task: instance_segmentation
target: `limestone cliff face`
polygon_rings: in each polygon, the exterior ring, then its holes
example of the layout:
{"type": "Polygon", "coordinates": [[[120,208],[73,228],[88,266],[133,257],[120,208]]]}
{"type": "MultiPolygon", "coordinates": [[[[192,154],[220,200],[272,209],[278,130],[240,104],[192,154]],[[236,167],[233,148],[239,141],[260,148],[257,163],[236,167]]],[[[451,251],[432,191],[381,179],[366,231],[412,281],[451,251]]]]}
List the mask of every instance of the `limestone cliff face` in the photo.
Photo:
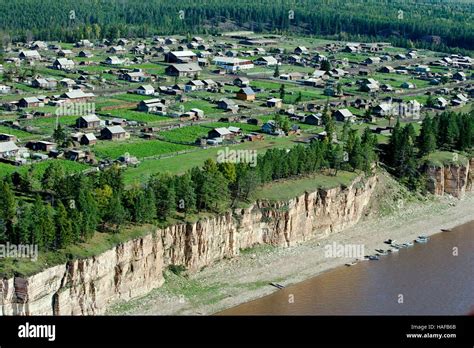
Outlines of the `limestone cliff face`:
{"type": "Polygon", "coordinates": [[[69,262],[65,265],[56,266],[29,277],[17,277],[5,280],[0,285],[2,315],[90,315],[104,313],[108,305],[121,300],[126,300],[142,295],[163,284],[163,269],[171,265],[181,265],[190,271],[196,271],[219,260],[236,256],[240,250],[260,244],[268,244],[276,246],[289,246],[315,238],[324,238],[330,233],[339,231],[357,223],[370,199],[377,182],[376,176],[366,179],[357,178],[349,187],[320,190],[305,194],[285,202],[258,201],[250,207],[193,223],[175,225],[119,245],[97,256],[69,262]]]}
{"type": "Polygon", "coordinates": [[[161,238],[151,233],[149,235],[123,243],[97,256],[69,262],[65,265],[54,266],[30,277],[15,277],[8,280],[4,279],[0,284],[1,305],[1,314],[6,315],[87,315],[103,313],[109,304],[121,299],[128,299],[145,294],[154,288],[161,286],[164,282],[162,274],[163,267],[161,238]]]}
{"type": "Polygon", "coordinates": [[[474,164],[474,157],[464,165],[427,166],[424,168],[428,176],[428,190],[435,195],[440,195],[449,194],[455,197],[462,197],[466,191],[471,191],[474,174],[473,172],[474,164]]]}

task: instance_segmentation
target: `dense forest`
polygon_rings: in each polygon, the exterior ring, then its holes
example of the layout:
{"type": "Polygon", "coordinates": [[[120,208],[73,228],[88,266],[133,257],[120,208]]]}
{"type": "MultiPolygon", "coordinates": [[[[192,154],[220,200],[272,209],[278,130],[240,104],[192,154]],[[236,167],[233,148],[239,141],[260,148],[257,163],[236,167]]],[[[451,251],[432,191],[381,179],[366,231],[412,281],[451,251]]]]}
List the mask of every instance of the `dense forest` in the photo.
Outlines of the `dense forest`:
{"type": "Polygon", "coordinates": [[[159,34],[215,33],[226,27],[226,23],[235,27],[280,34],[299,32],[310,35],[336,36],[340,39],[372,38],[389,40],[401,46],[417,44],[429,47],[432,43],[422,43],[422,38],[427,35],[438,35],[444,40],[436,48],[441,50],[454,47],[472,50],[474,46],[474,3],[469,0],[420,0],[416,1],[396,0],[296,0],[243,0],[239,1],[219,0],[196,1],[192,0],[84,0],[80,1],[72,0],[8,0],[0,3],[0,34],[3,45],[8,41],[37,39],[48,40],[75,41],[82,38],[94,39],[138,36],[143,37],[159,34]]]}

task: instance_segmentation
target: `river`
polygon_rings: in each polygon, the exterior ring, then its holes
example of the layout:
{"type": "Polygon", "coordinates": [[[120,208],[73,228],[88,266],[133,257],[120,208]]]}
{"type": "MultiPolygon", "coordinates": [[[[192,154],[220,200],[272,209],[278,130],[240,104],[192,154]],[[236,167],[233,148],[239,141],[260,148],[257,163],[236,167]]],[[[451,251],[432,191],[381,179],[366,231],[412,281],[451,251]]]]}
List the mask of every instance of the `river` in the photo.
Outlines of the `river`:
{"type": "Polygon", "coordinates": [[[474,221],[455,228],[450,232],[443,232],[432,236],[427,244],[416,244],[412,247],[381,257],[379,261],[364,261],[350,267],[339,267],[303,282],[278,290],[270,295],[218,313],[220,315],[463,315],[474,311],[474,221]]]}

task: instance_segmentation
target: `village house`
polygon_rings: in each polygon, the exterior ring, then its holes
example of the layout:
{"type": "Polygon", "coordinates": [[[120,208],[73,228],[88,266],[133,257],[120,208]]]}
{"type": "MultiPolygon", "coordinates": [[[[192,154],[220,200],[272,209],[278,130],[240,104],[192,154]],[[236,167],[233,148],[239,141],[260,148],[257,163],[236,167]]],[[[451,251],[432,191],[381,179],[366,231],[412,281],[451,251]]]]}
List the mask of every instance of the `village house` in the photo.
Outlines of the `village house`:
{"type": "Polygon", "coordinates": [[[443,97],[438,97],[434,100],[434,104],[433,106],[438,109],[442,110],[446,109],[446,108],[449,104],[447,100],[443,97]]]}
{"type": "Polygon", "coordinates": [[[381,60],[381,58],[379,57],[368,57],[364,62],[367,64],[380,64],[381,60]]]}
{"type": "Polygon", "coordinates": [[[313,114],[309,115],[304,118],[304,123],[308,124],[313,125],[319,126],[323,124],[322,115],[322,114],[318,113],[320,114],[313,114]]]}
{"type": "Polygon", "coordinates": [[[74,52],[72,50],[66,49],[62,49],[58,51],[57,55],[60,57],[70,57],[74,56],[74,52]]]}
{"type": "Polygon", "coordinates": [[[278,98],[271,98],[266,101],[266,106],[268,107],[277,108],[281,108],[282,106],[282,99],[278,98]]]}
{"type": "Polygon", "coordinates": [[[273,66],[278,65],[278,61],[275,57],[269,56],[262,56],[264,57],[260,57],[255,60],[254,59],[254,64],[257,65],[269,66],[273,66]]]}
{"type": "Polygon", "coordinates": [[[294,49],[294,53],[298,55],[304,55],[309,54],[309,50],[305,47],[303,46],[299,46],[294,49]]]}
{"type": "Polygon", "coordinates": [[[96,96],[92,93],[86,93],[83,91],[79,89],[71,91],[65,93],[60,96],[63,99],[65,99],[71,102],[76,102],[76,103],[89,101],[95,97],[96,96]]]}
{"type": "Polygon", "coordinates": [[[248,78],[244,77],[238,77],[234,79],[233,82],[234,85],[240,87],[246,87],[250,85],[250,80],[248,78]]]}
{"type": "Polygon", "coordinates": [[[0,158],[7,158],[14,157],[18,154],[19,149],[13,141],[8,141],[4,142],[0,142],[0,158]]]}
{"type": "Polygon", "coordinates": [[[226,70],[227,71],[235,72],[236,71],[249,69],[254,68],[254,65],[252,61],[244,59],[228,57],[217,57],[213,59],[213,63],[217,66],[226,70]]]}
{"type": "Polygon", "coordinates": [[[5,94],[10,93],[11,89],[11,87],[6,85],[0,85],[0,94],[5,94]]]}
{"type": "Polygon", "coordinates": [[[107,51],[108,53],[117,54],[122,54],[126,53],[126,49],[124,47],[120,46],[113,46],[107,51]]]}
{"type": "Polygon", "coordinates": [[[455,72],[457,73],[453,74],[452,78],[455,80],[460,81],[465,81],[466,79],[466,74],[463,72],[455,72]]]}
{"type": "Polygon", "coordinates": [[[199,65],[195,63],[190,63],[186,64],[174,64],[170,65],[165,69],[165,73],[170,76],[189,77],[193,76],[200,73],[202,70],[200,66],[199,68],[199,65]]]}
{"type": "Polygon", "coordinates": [[[333,113],[333,117],[337,120],[336,121],[343,122],[350,121],[348,122],[353,122],[357,119],[356,118],[349,109],[341,109],[339,110],[338,110],[333,113]]]}
{"type": "Polygon", "coordinates": [[[120,59],[116,56],[109,56],[111,57],[107,57],[104,62],[108,65],[118,65],[123,64],[123,60],[120,59]]]}
{"type": "Polygon", "coordinates": [[[18,140],[16,136],[14,135],[4,133],[0,133],[0,141],[9,141],[16,142],[18,140]]]}
{"type": "Polygon", "coordinates": [[[154,87],[150,85],[143,85],[141,86],[140,86],[135,90],[136,94],[145,95],[154,95],[155,91],[154,87]]]}
{"type": "Polygon", "coordinates": [[[412,83],[410,82],[403,82],[400,87],[406,89],[413,89],[417,87],[412,83]]]}
{"type": "Polygon", "coordinates": [[[196,62],[198,57],[195,53],[191,51],[186,50],[184,51],[173,51],[165,54],[165,61],[169,63],[187,63],[196,62]]]}
{"type": "Polygon", "coordinates": [[[76,42],[75,46],[78,47],[83,47],[92,48],[94,46],[93,43],[86,39],[82,39],[84,40],[78,40],[80,41],[76,42]]]}
{"type": "Polygon", "coordinates": [[[57,80],[56,80],[53,78],[35,78],[31,83],[32,87],[46,89],[52,89],[56,88],[57,84],[57,80]]]}
{"type": "Polygon", "coordinates": [[[76,121],[76,127],[79,128],[84,128],[89,129],[98,128],[100,125],[101,120],[95,115],[86,115],[88,116],[83,116],[78,118],[76,121]]]}
{"type": "Polygon", "coordinates": [[[167,109],[163,99],[157,98],[153,99],[144,100],[139,102],[137,108],[140,112],[141,111],[149,113],[156,113],[165,114],[167,109]]]}
{"type": "Polygon", "coordinates": [[[75,65],[74,61],[71,60],[66,58],[57,58],[53,63],[53,68],[59,70],[71,70],[73,69],[75,65]]]}
{"type": "Polygon", "coordinates": [[[256,95],[252,88],[248,87],[243,87],[245,88],[241,88],[236,94],[236,98],[240,100],[248,101],[252,101],[255,100],[256,95]]]}
{"type": "Polygon", "coordinates": [[[452,105],[457,107],[458,106],[464,106],[469,100],[469,98],[465,95],[461,93],[459,93],[452,99],[451,103],[452,105]]]}
{"type": "Polygon", "coordinates": [[[126,81],[131,82],[142,82],[148,77],[141,71],[134,71],[132,72],[128,72],[122,75],[121,78],[126,81]]]}
{"type": "Polygon", "coordinates": [[[101,139],[108,140],[113,140],[113,141],[117,140],[121,140],[125,139],[129,137],[129,134],[122,128],[123,127],[118,125],[116,126],[110,126],[105,128],[101,130],[101,139]]]}
{"type": "Polygon", "coordinates": [[[26,147],[34,151],[39,151],[48,152],[54,149],[55,149],[56,145],[55,143],[47,141],[31,141],[26,144],[26,147]]]}
{"type": "Polygon", "coordinates": [[[218,101],[218,108],[223,110],[228,111],[236,112],[238,109],[238,105],[236,105],[234,101],[231,100],[226,98],[223,98],[218,101]]]}
{"type": "Polygon", "coordinates": [[[40,60],[41,58],[40,54],[35,50],[24,50],[19,53],[19,59],[23,60],[32,61],[36,60],[40,60]]]}
{"type": "Polygon", "coordinates": [[[208,134],[207,138],[210,139],[220,138],[223,139],[231,139],[234,135],[229,129],[224,127],[219,127],[221,128],[215,128],[208,132],[208,134]]]}
{"type": "Polygon", "coordinates": [[[36,97],[24,97],[26,98],[21,98],[18,103],[18,106],[21,108],[25,108],[38,107],[42,105],[45,105],[36,97]]]}
{"type": "Polygon", "coordinates": [[[85,58],[90,58],[94,56],[90,51],[82,50],[78,53],[78,57],[85,58]]]}
{"type": "Polygon", "coordinates": [[[205,89],[205,85],[203,81],[201,80],[190,80],[192,81],[188,81],[185,86],[185,90],[188,91],[203,90],[205,89]]]}
{"type": "Polygon", "coordinates": [[[30,47],[33,50],[46,50],[48,46],[47,45],[45,42],[41,41],[36,41],[32,43],[30,47]]]}
{"type": "Polygon", "coordinates": [[[387,116],[392,115],[392,104],[388,103],[381,103],[372,108],[372,112],[375,116],[379,117],[383,117],[387,116]]]}
{"type": "Polygon", "coordinates": [[[284,132],[280,129],[277,126],[276,122],[274,120],[270,120],[268,121],[262,125],[261,129],[263,133],[274,135],[284,135],[284,132]]]}
{"type": "Polygon", "coordinates": [[[97,143],[97,139],[95,135],[92,133],[85,133],[80,139],[80,144],[83,145],[87,145],[87,146],[96,144],[97,143]]]}
{"type": "Polygon", "coordinates": [[[384,66],[378,70],[382,73],[394,73],[395,71],[395,69],[391,66],[387,66],[389,65],[385,66],[384,66]]]}

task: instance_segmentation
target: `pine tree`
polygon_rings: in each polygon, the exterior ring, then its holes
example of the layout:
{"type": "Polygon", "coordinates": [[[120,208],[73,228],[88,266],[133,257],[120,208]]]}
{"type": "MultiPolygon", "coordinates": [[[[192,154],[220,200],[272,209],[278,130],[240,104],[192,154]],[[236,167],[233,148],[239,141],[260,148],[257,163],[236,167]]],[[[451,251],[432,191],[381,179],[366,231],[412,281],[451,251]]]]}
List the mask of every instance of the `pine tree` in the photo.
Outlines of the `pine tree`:
{"type": "Polygon", "coordinates": [[[10,182],[3,180],[0,184],[0,219],[2,219],[5,229],[5,236],[7,241],[14,242],[18,241],[15,235],[14,225],[16,214],[17,206],[17,202],[14,194],[10,182]]]}
{"type": "Polygon", "coordinates": [[[280,76],[279,67],[278,63],[275,67],[274,74],[273,72],[273,77],[277,78],[278,77],[280,76]]]}
{"type": "Polygon", "coordinates": [[[177,177],[175,185],[176,189],[176,200],[177,210],[183,212],[187,213],[191,213],[195,212],[196,208],[196,188],[195,183],[192,179],[191,173],[188,172],[181,176],[177,177]]]}
{"type": "Polygon", "coordinates": [[[420,156],[424,156],[436,150],[436,138],[435,134],[433,130],[433,126],[431,118],[428,116],[424,118],[422,123],[419,136],[417,140],[418,146],[420,152],[420,156]]]}
{"type": "Polygon", "coordinates": [[[54,216],[54,223],[56,231],[56,244],[57,248],[63,248],[69,245],[73,242],[73,235],[72,222],[69,218],[67,211],[60,200],[57,205],[56,212],[54,216]]]}

